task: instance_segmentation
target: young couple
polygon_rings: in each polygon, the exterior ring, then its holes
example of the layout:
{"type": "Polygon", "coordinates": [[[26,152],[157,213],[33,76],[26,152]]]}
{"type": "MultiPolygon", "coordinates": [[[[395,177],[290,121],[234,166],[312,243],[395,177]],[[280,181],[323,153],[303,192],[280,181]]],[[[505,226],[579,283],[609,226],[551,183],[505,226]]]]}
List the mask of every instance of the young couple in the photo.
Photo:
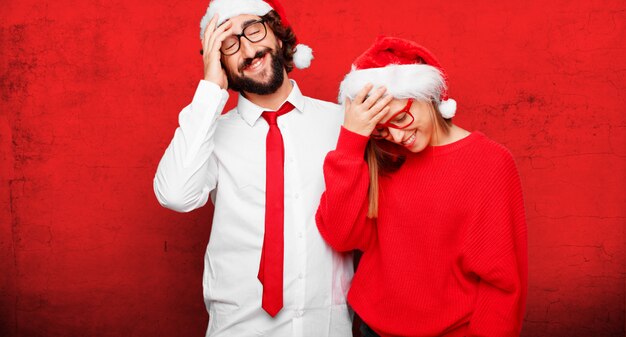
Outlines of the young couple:
{"type": "Polygon", "coordinates": [[[205,303],[210,316],[207,336],[352,337],[352,323],[346,300],[365,323],[360,329],[365,336],[519,336],[525,307],[527,278],[526,225],[519,177],[511,153],[479,132],[469,132],[451,123],[457,104],[448,97],[445,71],[430,52],[415,42],[383,36],[358,58],[340,86],[339,105],[306,97],[287,75],[294,67],[307,68],[312,58],[311,49],[298,43],[279,2],[267,0],[212,0],[201,23],[204,74],[191,103],[181,111],[176,132],[159,165],[153,185],[157,198],[163,206],[183,213],[201,207],[211,198],[215,206],[211,237],[206,251],[203,281],[205,303]],[[229,88],[240,93],[236,108],[222,115],[229,88]],[[351,251],[363,252],[354,277],[351,251]]]}

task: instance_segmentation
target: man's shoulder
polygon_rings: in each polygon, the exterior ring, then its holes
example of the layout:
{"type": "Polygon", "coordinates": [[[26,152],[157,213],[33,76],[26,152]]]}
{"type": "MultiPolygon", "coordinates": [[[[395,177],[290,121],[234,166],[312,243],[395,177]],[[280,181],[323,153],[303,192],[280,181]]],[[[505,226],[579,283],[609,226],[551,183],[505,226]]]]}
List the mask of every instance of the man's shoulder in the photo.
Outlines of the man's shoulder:
{"type": "Polygon", "coordinates": [[[237,108],[236,106],[227,111],[222,112],[222,114],[218,117],[218,121],[231,120],[236,117],[238,117],[237,108]]]}
{"type": "Polygon", "coordinates": [[[307,106],[314,109],[323,111],[327,111],[331,113],[342,113],[344,108],[336,103],[323,100],[307,96],[304,96],[307,106]]]}

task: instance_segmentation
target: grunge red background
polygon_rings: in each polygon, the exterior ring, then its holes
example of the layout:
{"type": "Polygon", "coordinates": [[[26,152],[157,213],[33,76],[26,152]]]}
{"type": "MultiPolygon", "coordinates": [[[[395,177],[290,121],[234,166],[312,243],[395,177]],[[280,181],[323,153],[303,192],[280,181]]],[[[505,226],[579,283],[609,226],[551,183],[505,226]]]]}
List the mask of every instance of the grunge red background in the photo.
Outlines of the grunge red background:
{"type": "MultiPolygon", "coordinates": [[[[202,257],[210,232],[211,207],[181,215],[160,207],[152,194],[152,180],[158,162],[176,127],[178,112],[190,101],[202,73],[198,23],[209,1],[102,1],[63,1],[3,0],[0,9],[0,336],[203,336],[207,321],[201,293],[202,257]]],[[[309,69],[292,73],[305,94],[335,101],[339,81],[350,68],[351,61],[381,33],[417,40],[432,50],[449,72],[452,97],[460,104],[456,123],[470,130],[479,130],[510,148],[516,159],[523,182],[529,229],[529,300],[522,336],[625,336],[626,115],[625,2],[619,0],[595,1],[378,1],[282,0],[300,41],[313,47],[316,58],[309,69]]]]}

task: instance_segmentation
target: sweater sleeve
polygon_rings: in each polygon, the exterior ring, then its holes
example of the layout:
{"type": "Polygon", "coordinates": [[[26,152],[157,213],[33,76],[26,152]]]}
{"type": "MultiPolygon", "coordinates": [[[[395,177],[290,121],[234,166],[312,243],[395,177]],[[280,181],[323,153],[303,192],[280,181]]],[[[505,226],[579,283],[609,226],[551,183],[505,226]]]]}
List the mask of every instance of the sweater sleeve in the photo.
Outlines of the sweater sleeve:
{"type": "Polygon", "coordinates": [[[468,336],[519,336],[525,310],[527,291],[527,233],[520,179],[512,157],[508,152],[495,166],[483,171],[485,173],[491,171],[491,176],[486,177],[478,197],[478,208],[467,230],[463,251],[463,264],[466,272],[476,275],[479,281],[475,310],[470,320],[468,336]]]}
{"type": "Polygon", "coordinates": [[[316,220],[318,228],[322,236],[330,246],[339,251],[346,251],[357,249],[364,251],[370,246],[375,234],[375,221],[367,218],[368,204],[369,170],[364,157],[365,148],[367,144],[368,138],[352,132],[342,127],[340,133],[336,150],[329,152],[325,159],[323,168],[326,190],[322,195],[319,207],[316,214],[316,220]]]}
{"type": "Polygon", "coordinates": [[[179,113],[179,125],[170,144],[166,150],[158,166],[153,183],[153,188],[157,199],[162,206],[180,212],[187,212],[200,207],[206,204],[210,191],[215,188],[217,181],[217,164],[213,156],[214,143],[213,136],[215,132],[217,121],[228,99],[228,93],[215,84],[207,81],[201,80],[191,103],[179,113]]]}

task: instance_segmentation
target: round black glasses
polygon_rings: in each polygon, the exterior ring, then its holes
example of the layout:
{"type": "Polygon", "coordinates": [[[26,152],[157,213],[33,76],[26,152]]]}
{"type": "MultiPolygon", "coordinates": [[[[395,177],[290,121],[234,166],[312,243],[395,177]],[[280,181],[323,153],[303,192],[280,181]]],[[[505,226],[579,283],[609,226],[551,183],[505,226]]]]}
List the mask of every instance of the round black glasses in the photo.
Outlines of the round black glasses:
{"type": "Polygon", "coordinates": [[[241,34],[237,34],[229,36],[223,41],[221,46],[220,51],[223,55],[227,56],[235,54],[240,48],[241,43],[240,42],[241,37],[245,37],[249,42],[254,43],[259,42],[265,38],[267,34],[267,30],[263,19],[251,22],[244,26],[241,34]]]}

